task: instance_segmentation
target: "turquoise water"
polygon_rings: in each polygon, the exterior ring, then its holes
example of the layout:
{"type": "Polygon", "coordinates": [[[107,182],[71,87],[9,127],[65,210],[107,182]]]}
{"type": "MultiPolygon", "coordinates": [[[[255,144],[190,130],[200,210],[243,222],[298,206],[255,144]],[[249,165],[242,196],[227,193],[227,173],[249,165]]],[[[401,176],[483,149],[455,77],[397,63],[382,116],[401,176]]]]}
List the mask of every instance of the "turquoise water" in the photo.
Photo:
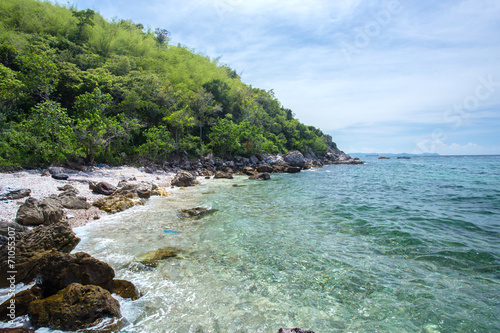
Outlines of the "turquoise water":
{"type": "Polygon", "coordinates": [[[302,327],[319,333],[332,332],[500,332],[500,156],[483,157],[416,157],[409,160],[383,160],[367,157],[367,164],[356,166],[335,165],[291,175],[272,175],[272,181],[248,181],[245,176],[230,180],[209,180],[196,188],[175,191],[170,198],[151,198],[147,205],[107,218],[76,231],[84,239],[77,250],[85,251],[108,262],[115,268],[118,277],[133,280],[144,296],[135,302],[120,300],[125,320],[122,332],[277,332],[280,327],[302,327]],[[175,246],[183,250],[178,258],[163,261],[156,269],[147,270],[133,262],[135,256],[166,246],[175,246]],[[190,208],[199,205],[218,209],[217,213],[195,221],[180,220],[176,213],[177,208],[190,208]],[[179,234],[165,234],[164,229],[179,231],[179,234]]]}

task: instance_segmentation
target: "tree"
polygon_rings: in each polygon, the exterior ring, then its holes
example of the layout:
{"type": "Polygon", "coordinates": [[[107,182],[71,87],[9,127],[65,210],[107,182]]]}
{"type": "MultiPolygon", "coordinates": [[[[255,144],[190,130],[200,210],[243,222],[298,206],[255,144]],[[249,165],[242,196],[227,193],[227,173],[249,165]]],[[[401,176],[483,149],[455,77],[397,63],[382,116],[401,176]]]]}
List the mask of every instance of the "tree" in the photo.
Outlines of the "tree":
{"type": "Polygon", "coordinates": [[[77,17],[77,31],[74,40],[77,43],[81,43],[85,41],[87,39],[85,35],[85,27],[88,26],[94,26],[94,24],[93,19],[95,15],[94,11],[90,9],[89,9],[78,11],[74,10],[73,9],[72,14],[76,19],[77,17]]]}
{"type": "Polygon", "coordinates": [[[149,129],[144,132],[144,136],[146,137],[146,143],[142,144],[139,148],[139,153],[142,157],[154,162],[160,162],[164,161],[175,148],[173,139],[171,137],[170,133],[165,126],[160,126],[158,127],[154,127],[149,129]]]}
{"type": "Polygon", "coordinates": [[[38,52],[34,49],[20,57],[23,82],[31,93],[41,97],[44,101],[48,101],[58,82],[58,74],[57,67],[54,63],[49,55],[45,52],[38,52]]]}
{"type": "Polygon", "coordinates": [[[170,39],[169,34],[170,36],[170,32],[165,29],[157,28],[156,27],[155,34],[155,38],[157,42],[159,45],[163,45],[167,43],[170,39]]]}
{"type": "Polygon", "coordinates": [[[213,95],[205,90],[203,87],[196,92],[191,103],[191,108],[195,115],[197,119],[199,128],[199,136],[200,144],[201,146],[203,135],[203,128],[207,123],[209,117],[212,117],[223,110],[219,105],[214,105],[213,95]]]}

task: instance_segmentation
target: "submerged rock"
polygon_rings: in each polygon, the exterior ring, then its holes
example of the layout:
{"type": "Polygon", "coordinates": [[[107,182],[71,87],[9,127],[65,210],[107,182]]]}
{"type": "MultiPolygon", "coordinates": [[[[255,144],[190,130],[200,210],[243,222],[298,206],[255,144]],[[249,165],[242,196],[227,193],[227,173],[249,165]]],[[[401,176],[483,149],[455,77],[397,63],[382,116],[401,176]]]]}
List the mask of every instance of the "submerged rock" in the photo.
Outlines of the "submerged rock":
{"type": "Polygon", "coordinates": [[[179,252],[179,250],[173,247],[166,247],[156,250],[157,251],[152,251],[140,256],[137,258],[137,262],[149,267],[156,267],[159,263],[162,260],[173,257],[176,257],[179,252]]]}
{"type": "Polygon", "coordinates": [[[179,215],[180,213],[181,218],[201,218],[209,214],[216,212],[218,210],[213,209],[209,209],[204,207],[194,207],[196,208],[187,209],[183,209],[179,210],[179,215]]]}
{"type": "MultiPolygon", "coordinates": [[[[34,279],[39,272],[41,258],[51,251],[57,251],[67,253],[71,252],[81,240],[75,234],[67,222],[61,222],[48,226],[39,226],[34,228],[28,232],[16,234],[15,268],[16,272],[15,279],[16,283],[22,282],[27,283],[34,279]]],[[[0,261],[0,288],[8,287],[10,284],[8,271],[11,271],[10,262],[6,259],[9,257],[7,244],[0,246],[0,257],[5,259],[0,261]]]]}
{"type": "Polygon", "coordinates": [[[182,187],[188,187],[197,185],[199,183],[194,175],[186,171],[179,171],[174,178],[171,183],[173,186],[182,187]]]}
{"type": "Polygon", "coordinates": [[[96,285],[108,290],[112,289],[115,272],[108,264],[92,257],[88,254],[81,252],[74,254],[69,254],[53,252],[46,255],[41,260],[38,276],[41,281],[39,285],[42,291],[44,297],[50,296],[65,288],[72,283],[78,283],[84,285],[96,285]]]}
{"type": "Polygon", "coordinates": [[[29,306],[29,315],[31,322],[36,328],[45,327],[67,331],[74,331],[96,325],[105,317],[121,317],[119,302],[112,297],[110,292],[98,286],[73,283],[56,294],[44,299],[33,301],[29,306]]]}
{"type": "Polygon", "coordinates": [[[278,332],[279,333],[314,333],[313,331],[300,329],[301,328],[280,328],[278,332]]]}
{"type": "Polygon", "coordinates": [[[166,197],[170,195],[165,188],[159,186],[153,190],[151,194],[151,196],[157,196],[166,197]]]}
{"type": "Polygon", "coordinates": [[[120,296],[120,297],[135,300],[139,298],[139,293],[136,287],[132,282],[126,280],[115,279],[113,282],[111,292],[120,296]]]}
{"type": "Polygon", "coordinates": [[[214,178],[215,179],[233,179],[233,176],[231,172],[216,171],[214,178]]]}

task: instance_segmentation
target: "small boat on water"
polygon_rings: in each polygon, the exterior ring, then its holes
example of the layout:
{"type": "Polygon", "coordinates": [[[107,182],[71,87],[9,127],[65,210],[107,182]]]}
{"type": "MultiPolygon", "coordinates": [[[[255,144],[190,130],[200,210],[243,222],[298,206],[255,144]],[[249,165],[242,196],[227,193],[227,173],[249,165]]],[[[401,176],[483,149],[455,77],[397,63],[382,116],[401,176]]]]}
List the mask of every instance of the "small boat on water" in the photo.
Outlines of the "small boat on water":
{"type": "Polygon", "coordinates": [[[412,157],[404,156],[398,156],[397,159],[409,159],[412,157]]]}

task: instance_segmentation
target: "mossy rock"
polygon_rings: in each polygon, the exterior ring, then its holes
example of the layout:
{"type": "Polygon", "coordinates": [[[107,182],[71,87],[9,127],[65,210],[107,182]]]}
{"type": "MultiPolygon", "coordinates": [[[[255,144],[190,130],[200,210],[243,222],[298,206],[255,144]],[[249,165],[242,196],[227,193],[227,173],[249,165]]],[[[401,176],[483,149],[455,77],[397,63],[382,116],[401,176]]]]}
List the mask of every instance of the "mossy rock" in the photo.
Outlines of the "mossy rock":
{"type": "Polygon", "coordinates": [[[147,201],[144,199],[139,199],[136,194],[130,193],[125,195],[106,197],[93,202],[93,205],[106,212],[113,214],[119,212],[121,212],[138,205],[144,205],[147,201]]]}
{"type": "Polygon", "coordinates": [[[214,209],[210,209],[203,207],[194,207],[196,208],[184,209],[179,210],[179,214],[181,218],[192,219],[199,219],[210,214],[212,214],[218,210],[214,209]]]}
{"type": "Polygon", "coordinates": [[[172,247],[167,247],[156,250],[157,251],[152,251],[138,257],[136,261],[146,266],[151,267],[156,267],[160,261],[169,258],[176,257],[180,251],[176,248],[172,247]]]}

